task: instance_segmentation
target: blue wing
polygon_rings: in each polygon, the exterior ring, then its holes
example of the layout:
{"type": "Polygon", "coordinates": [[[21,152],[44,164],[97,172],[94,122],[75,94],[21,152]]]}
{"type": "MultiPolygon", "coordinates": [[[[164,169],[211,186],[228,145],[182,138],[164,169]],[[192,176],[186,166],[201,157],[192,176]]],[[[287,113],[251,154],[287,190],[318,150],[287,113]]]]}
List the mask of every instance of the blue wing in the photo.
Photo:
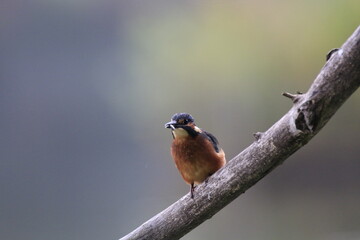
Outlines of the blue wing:
{"type": "Polygon", "coordinates": [[[204,131],[202,132],[206,137],[212,144],[216,152],[219,153],[220,151],[219,143],[215,136],[208,132],[204,131]]]}

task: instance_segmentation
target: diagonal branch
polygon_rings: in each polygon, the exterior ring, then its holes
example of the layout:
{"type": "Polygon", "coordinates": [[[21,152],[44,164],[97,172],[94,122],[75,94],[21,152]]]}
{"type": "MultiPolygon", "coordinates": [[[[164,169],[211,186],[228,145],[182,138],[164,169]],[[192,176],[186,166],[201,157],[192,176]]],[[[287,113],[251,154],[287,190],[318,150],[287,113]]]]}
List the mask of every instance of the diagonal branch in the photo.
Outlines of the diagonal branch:
{"type": "Polygon", "coordinates": [[[360,26],[340,49],[328,55],[328,60],[306,94],[299,93],[295,94],[284,93],[283,95],[292,99],[294,105],[283,117],[264,133],[255,133],[256,141],[231,160],[221,169],[209,178],[208,182],[200,185],[196,189],[195,199],[190,199],[189,193],[161,212],[121,239],[121,240],[138,239],[178,239],[211,217],[265,176],[296,151],[309,142],[324,126],[338,109],[360,85],[360,26]]]}

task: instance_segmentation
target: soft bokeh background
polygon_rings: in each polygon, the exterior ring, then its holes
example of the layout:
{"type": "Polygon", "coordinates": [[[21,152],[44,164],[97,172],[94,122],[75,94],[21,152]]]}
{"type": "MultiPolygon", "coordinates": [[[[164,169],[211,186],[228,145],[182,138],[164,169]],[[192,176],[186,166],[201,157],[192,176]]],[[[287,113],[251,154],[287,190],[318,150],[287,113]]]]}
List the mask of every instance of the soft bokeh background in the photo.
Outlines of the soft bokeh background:
{"type": "MultiPolygon", "coordinates": [[[[185,111],[193,114],[199,126],[218,136],[229,160],[253,141],[252,133],[266,130],[291,107],[291,101],[281,96],[281,92],[306,91],[325,62],[325,55],[330,49],[341,46],[359,24],[360,1],[356,0],[334,1],[191,1],[37,0],[30,1],[1,0],[0,8],[0,239],[8,240],[29,239],[43,240],[102,239],[117,239],[126,234],[188,192],[188,187],[181,179],[171,159],[169,151],[171,133],[163,127],[173,113],[185,111]]],[[[212,218],[187,235],[182,239],[295,239],[360,239],[360,96],[358,91],[345,104],[322,131],[308,144],[277,169],[212,218]]]]}

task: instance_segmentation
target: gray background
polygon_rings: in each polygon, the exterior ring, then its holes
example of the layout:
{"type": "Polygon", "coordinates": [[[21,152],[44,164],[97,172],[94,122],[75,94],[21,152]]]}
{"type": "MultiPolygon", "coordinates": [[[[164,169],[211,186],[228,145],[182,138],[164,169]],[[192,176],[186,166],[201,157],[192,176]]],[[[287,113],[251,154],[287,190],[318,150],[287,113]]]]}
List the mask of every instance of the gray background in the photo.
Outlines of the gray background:
{"type": "MultiPolygon", "coordinates": [[[[280,95],[282,91],[306,91],[325,62],[325,55],[330,49],[341,46],[358,25],[359,1],[305,1],[294,3],[286,1],[84,1],[33,1],[3,0],[0,5],[0,239],[8,240],[29,239],[43,240],[98,239],[117,239],[126,234],[188,192],[188,186],[183,182],[172,161],[169,151],[171,133],[163,127],[174,112],[191,112],[200,126],[217,136],[229,160],[253,141],[252,133],[266,130],[291,107],[291,102],[280,95]]],[[[357,91],[318,135],[310,143],[288,159],[285,163],[228,206],[188,235],[184,239],[360,239],[360,164],[359,159],[360,97],[357,91]]]]}

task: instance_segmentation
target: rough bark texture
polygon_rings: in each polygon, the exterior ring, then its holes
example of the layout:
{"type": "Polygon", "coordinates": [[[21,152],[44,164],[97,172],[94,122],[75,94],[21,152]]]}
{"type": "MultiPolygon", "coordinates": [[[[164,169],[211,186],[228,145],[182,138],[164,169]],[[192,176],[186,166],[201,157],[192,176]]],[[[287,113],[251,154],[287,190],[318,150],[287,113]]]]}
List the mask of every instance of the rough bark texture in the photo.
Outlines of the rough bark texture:
{"type": "Polygon", "coordinates": [[[158,214],[124,237],[120,240],[139,239],[178,239],[208,219],[252,186],[296,151],[307,143],[312,137],[316,135],[338,109],[346,100],[360,86],[360,26],[352,35],[339,50],[331,52],[329,59],[311,86],[307,93],[290,94],[286,93],[282,94],[291,99],[295,105],[283,117],[264,133],[258,133],[254,134],[256,141],[238,155],[231,160],[221,169],[209,178],[208,182],[197,186],[195,192],[195,198],[191,199],[189,193],[163,211],[158,214]]]}

